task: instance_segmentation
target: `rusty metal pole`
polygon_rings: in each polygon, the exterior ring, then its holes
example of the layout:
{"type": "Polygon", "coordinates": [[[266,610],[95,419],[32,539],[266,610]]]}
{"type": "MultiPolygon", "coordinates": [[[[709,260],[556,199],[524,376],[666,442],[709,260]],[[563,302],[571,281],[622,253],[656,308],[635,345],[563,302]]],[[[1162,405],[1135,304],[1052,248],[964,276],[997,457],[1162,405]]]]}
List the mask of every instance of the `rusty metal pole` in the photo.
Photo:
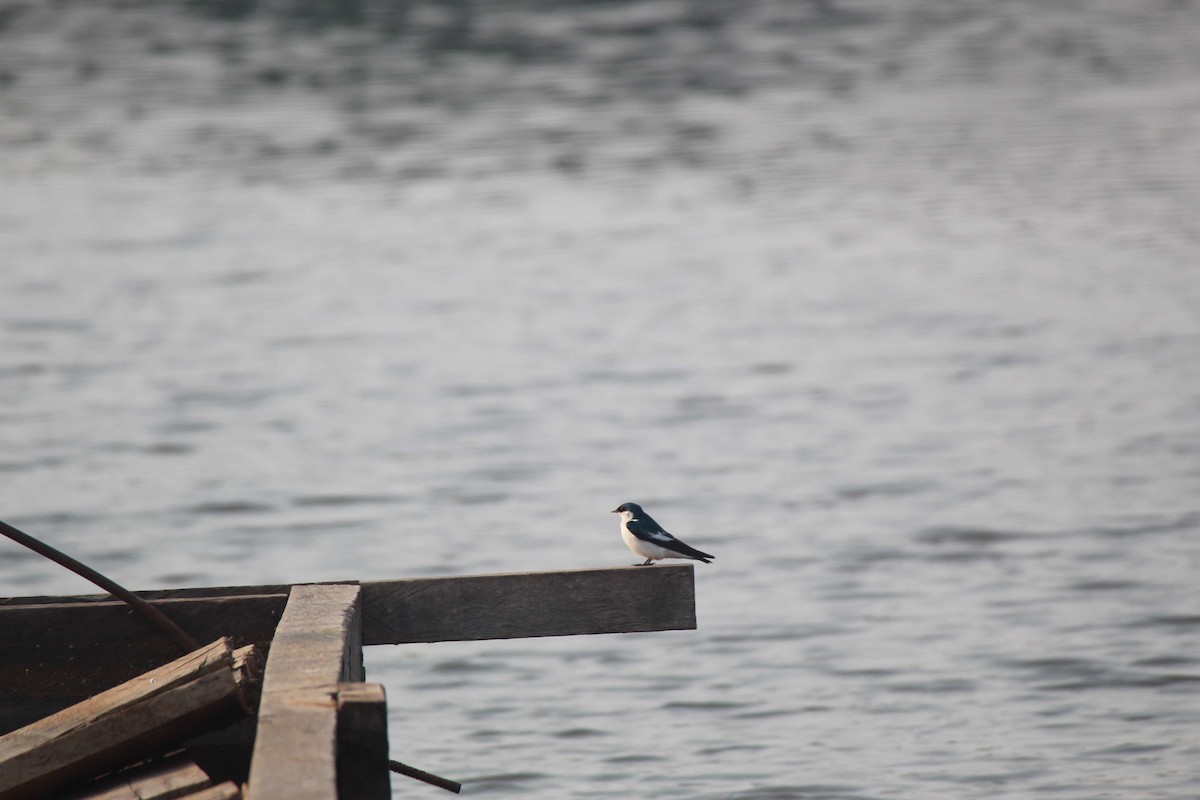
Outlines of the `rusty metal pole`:
{"type": "Polygon", "coordinates": [[[73,558],[0,520],[0,533],[77,574],[128,604],[131,608],[168,634],[187,652],[191,652],[201,647],[199,643],[155,607],[143,599],[122,587],[107,577],[73,558]]]}

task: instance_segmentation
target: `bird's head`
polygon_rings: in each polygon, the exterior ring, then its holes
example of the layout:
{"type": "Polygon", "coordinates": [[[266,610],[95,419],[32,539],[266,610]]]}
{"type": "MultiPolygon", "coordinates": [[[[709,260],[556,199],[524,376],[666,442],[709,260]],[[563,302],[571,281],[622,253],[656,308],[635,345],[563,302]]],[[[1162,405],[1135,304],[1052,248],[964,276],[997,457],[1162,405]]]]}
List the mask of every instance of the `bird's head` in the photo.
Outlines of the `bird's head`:
{"type": "Polygon", "coordinates": [[[628,502],[622,504],[615,509],[614,509],[612,513],[619,513],[623,516],[635,517],[642,513],[641,507],[635,503],[628,502]]]}

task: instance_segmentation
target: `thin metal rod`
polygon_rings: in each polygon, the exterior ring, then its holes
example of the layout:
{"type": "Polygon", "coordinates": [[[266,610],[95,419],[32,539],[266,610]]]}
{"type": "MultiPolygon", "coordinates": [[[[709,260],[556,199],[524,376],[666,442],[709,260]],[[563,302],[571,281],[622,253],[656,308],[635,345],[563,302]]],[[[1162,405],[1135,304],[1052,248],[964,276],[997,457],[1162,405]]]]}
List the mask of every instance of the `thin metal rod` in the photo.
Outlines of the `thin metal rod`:
{"type": "Polygon", "coordinates": [[[456,794],[461,793],[461,783],[432,774],[415,768],[394,760],[389,760],[388,765],[390,771],[428,783],[456,794]]]}
{"type": "Polygon", "coordinates": [[[126,603],[138,613],[168,634],[188,653],[200,648],[200,644],[154,606],[93,569],[60,551],[19,530],[0,520],[0,533],[68,569],[105,590],[126,603]]]}

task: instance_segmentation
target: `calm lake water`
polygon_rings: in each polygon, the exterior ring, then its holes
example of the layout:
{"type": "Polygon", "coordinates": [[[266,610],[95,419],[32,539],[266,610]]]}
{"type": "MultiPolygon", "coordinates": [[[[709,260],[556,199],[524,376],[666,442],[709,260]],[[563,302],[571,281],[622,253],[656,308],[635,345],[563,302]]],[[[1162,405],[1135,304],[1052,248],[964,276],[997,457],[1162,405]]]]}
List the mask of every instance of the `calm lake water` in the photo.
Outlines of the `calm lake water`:
{"type": "MultiPolygon", "coordinates": [[[[499,797],[862,798],[1197,798],[1200,786],[1200,3],[813,0],[809,2],[638,2],[370,5],[360,25],[219,4],[13,4],[0,10],[0,516],[135,588],[568,569],[632,564],[610,509],[637,500],[678,536],[718,557],[697,569],[698,631],[374,648],[367,673],[389,689],[393,757],[464,781],[466,793],[499,797]]],[[[47,562],[0,542],[0,595],[82,593],[89,588],[47,562]]],[[[396,778],[396,790],[435,798],[439,790],[396,778]]]]}

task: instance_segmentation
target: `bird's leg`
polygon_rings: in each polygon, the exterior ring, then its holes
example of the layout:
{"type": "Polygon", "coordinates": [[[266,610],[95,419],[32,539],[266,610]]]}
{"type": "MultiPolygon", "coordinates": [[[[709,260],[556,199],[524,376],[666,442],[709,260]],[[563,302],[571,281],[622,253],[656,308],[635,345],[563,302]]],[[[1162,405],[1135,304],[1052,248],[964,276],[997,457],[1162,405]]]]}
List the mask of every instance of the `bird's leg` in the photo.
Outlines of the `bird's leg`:
{"type": "Polygon", "coordinates": [[[652,565],[653,561],[652,559],[648,558],[647,559],[647,560],[638,566],[647,566],[652,565]]]}

